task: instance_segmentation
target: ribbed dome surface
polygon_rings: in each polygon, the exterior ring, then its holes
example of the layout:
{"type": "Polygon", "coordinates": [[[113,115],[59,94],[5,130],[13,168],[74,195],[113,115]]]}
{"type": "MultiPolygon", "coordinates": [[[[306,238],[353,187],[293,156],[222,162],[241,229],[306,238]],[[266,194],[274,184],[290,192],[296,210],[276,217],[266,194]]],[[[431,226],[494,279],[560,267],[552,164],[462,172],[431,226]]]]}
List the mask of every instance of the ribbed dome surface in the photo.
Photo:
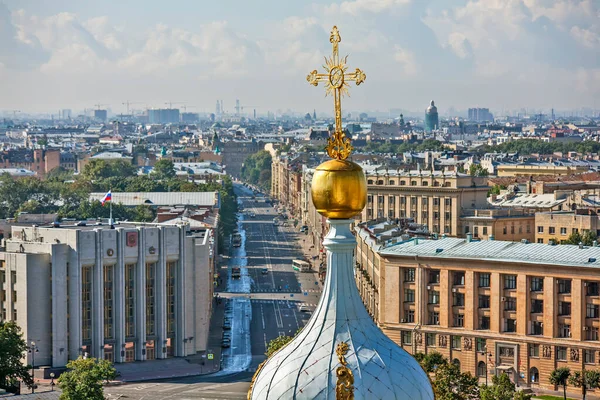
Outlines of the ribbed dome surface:
{"type": "Polygon", "coordinates": [[[349,228],[350,220],[329,220],[331,227],[324,241],[328,257],[328,270],[324,291],[316,310],[306,326],[294,340],[270,358],[259,372],[253,386],[251,399],[336,399],[336,369],[341,365],[336,354],[336,346],[344,341],[350,346],[345,358],[354,377],[354,395],[356,400],[388,399],[433,400],[434,398],[429,379],[416,360],[392,341],[376,326],[363,305],[353,277],[353,252],[356,242],[349,228]]]}

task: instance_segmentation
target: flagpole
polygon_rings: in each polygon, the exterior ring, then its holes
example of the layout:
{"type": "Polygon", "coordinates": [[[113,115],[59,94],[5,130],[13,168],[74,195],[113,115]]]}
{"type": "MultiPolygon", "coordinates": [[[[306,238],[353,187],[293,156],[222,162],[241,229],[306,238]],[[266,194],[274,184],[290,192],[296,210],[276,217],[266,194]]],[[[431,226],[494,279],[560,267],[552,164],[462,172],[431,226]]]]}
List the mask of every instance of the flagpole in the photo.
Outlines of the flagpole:
{"type": "Polygon", "coordinates": [[[112,208],[112,187],[109,191],[110,194],[111,192],[111,198],[109,202],[109,226],[111,226],[113,225],[112,208]]]}

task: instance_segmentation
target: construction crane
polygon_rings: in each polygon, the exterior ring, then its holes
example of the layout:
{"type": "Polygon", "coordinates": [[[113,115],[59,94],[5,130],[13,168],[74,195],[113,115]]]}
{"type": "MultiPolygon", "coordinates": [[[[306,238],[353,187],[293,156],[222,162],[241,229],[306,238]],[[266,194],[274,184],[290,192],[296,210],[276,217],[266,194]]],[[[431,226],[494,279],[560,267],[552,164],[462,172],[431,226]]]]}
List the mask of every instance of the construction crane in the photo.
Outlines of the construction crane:
{"type": "Polygon", "coordinates": [[[165,105],[169,105],[169,108],[172,109],[172,105],[175,104],[185,104],[185,102],[174,102],[168,101],[170,102],[165,102],[165,105]]]}
{"type": "Polygon", "coordinates": [[[22,112],[19,110],[12,110],[13,114],[13,119],[16,119],[16,114],[22,112]]]}
{"type": "Polygon", "coordinates": [[[127,113],[129,116],[129,106],[135,104],[145,104],[141,102],[131,102],[128,100],[125,102],[121,104],[126,105],[127,113]]]}

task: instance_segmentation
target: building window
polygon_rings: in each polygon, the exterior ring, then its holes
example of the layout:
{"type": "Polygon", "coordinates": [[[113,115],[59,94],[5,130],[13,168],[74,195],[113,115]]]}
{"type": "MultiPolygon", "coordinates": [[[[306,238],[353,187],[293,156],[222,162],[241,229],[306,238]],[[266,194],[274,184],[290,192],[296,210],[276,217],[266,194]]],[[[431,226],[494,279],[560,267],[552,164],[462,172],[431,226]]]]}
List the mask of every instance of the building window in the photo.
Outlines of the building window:
{"type": "Polygon", "coordinates": [[[538,226],[537,228],[537,232],[541,234],[545,231],[544,230],[543,226],[538,226]]]}
{"type": "Polygon", "coordinates": [[[490,273],[479,273],[479,287],[485,288],[490,287],[490,273]]]}
{"type": "Polygon", "coordinates": [[[482,309],[488,309],[490,306],[490,296],[488,295],[479,295],[479,308],[482,309]]]}
{"type": "Polygon", "coordinates": [[[561,338],[569,338],[571,335],[571,330],[570,332],[571,326],[568,324],[559,324],[559,329],[558,336],[561,338]]]}
{"type": "Polygon", "coordinates": [[[433,270],[429,272],[429,279],[428,283],[431,284],[435,284],[440,283],[440,271],[438,270],[433,270]]]}
{"type": "Polygon", "coordinates": [[[587,326],[583,329],[587,328],[586,340],[592,340],[596,341],[599,340],[600,336],[599,335],[599,330],[597,327],[593,327],[587,326]]]}
{"type": "Polygon", "coordinates": [[[488,227],[486,226],[485,225],[482,229],[482,233],[484,236],[488,234],[488,227]]]}
{"type": "Polygon", "coordinates": [[[454,350],[461,350],[461,336],[452,336],[451,343],[453,351],[454,350]]]}
{"type": "Polygon", "coordinates": [[[542,238],[538,238],[537,241],[537,243],[542,244],[544,243],[544,240],[542,238]]]}
{"type": "Polygon", "coordinates": [[[413,303],[415,300],[415,290],[411,289],[405,289],[404,292],[404,301],[409,303],[413,303]]]}
{"type": "Polygon", "coordinates": [[[452,204],[452,199],[450,198],[445,198],[445,206],[451,206],[452,204]]]}
{"type": "Polygon", "coordinates": [[[555,234],[555,227],[549,227],[549,232],[547,233],[551,234],[555,234]]]}
{"type": "Polygon", "coordinates": [[[532,367],[530,370],[529,375],[530,373],[530,379],[531,383],[539,383],[539,372],[537,368],[536,367],[532,367]]]}
{"type": "Polygon", "coordinates": [[[156,334],[155,331],[155,275],[156,263],[147,263],[146,266],[146,333],[148,336],[152,336],[156,334]]]}
{"type": "Polygon", "coordinates": [[[414,323],[415,319],[415,311],[410,309],[408,309],[405,314],[406,316],[406,322],[409,323],[414,323]]]}
{"type": "Polygon", "coordinates": [[[175,334],[175,291],[176,269],[177,262],[167,262],[166,269],[166,294],[167,308],[166,312],[167,316],[166,320],[167,330],[167,334],[175,334]]]}
{"type": "Polygon", "coordinates": [[[456,306],[464,306],[464,293],[453,293],[453,305],[456,306]]]}
{"type": "Polygon", "coordinates": [[[595,351],[593,350],[584,350],[584,362],[587,364],[595,364],[595,351]]]}
{"type": "Polygon", "coordinates": [[[411,344],[412,342],[412,332],[410,331],[402,331],[402,343],[405,344],[411,344]]]}
{"type": "Polygon", "coordinates": [[[427,333],[426,336],[426,342],[427,346],[435,346],[436,344],[436,334],[432,333],[427,333]]]}
{"type": "Polygon", "coordinates": [[[531,313],[543,313],[543,300],[542,300],[535,299],[531,301],[531,313]]]}
{"type": "Polygon", "coordinates": [[[566,361],[567,359],[567,348],[563,346],[556,346],[555,348],[556,356],[556,360],[561,361],[566,361]]]}
{"type": "Polygon", "coordinates": [[[430,312],[429,315],[429,320],[428,318],[429,325],[439,325],[439,312],[430,312]]]}
{"type": "Polygon", "coordinates": [[[402,180],[400,180],[400,185],[402,186],[406,184],[406,181],[402,180]]]}
{"type": "Polygon", "coordinates": [[[561,227],[560,230],[560,234],[563,235],[567,235],[567,228],[565,227],[561,227]]]}
{"type": "Polygon", "coordinates": [[[478,363],[477,370],[477,376],[480,377],[485,377],[486,375],[486,366],[485,362],[481,361],[478,363]]]}
{"type": "Polygon", "coordinates": [[[530,290],[536,292],[543,291],[543,278],[539,277],[532,277],[530,283],[530,290]]]}
{"type": "Polygon", "coordinates": [[[571,314],[571,303],[569,302],[559,302],[558,305],[558,314],[561,316],[567,316],[571,314]]]}
{"type": "Polygon", "coordinates": [[[482,330],[489,330],[490,328],[490,317],[486,316],[481,316],[483,317],[480,317],[479,325],[479,329],[482,330]]]}
{"type": "Polygon", "coordinates": [[[539,357],[539,345],[537,344],[529,344],[529,357],[539,357]]]}
{"type": "Polygon", "coordinates": [[[411,186],[417,186],[417,181],[411,181],[411,186]]]}
{"type": "Polygon", "coordinates": [[[428,296],[428,303],[431,304],[439,304],[439,291],[430,290],[428,296]]]}
{"type": "Polygon", "coordinates": [[[505,327],[504,332],[516,332],[516,320],[514,319],[505,319],[505,327]]]}
{"type": "Polygon", "coordinates": [[[104,339],[114,339],[113,326],[113,286],[114,266],[104,266],[104,339]]]}
{"type": "Polygon", "coordinates": [[[135,264],[126,264],[125,268],[125,333],[126,337],[131,337],[135,336],[135,318],[134,320],[135,312],[135,264]]]}
{"type": "Polygon", "coordinates": [[[81,295],[82,315],[82,341],[86,342],[91,340],[92,312],[92,300],[91,296],[92,280],[91,266],[83,266],[81,272],[81,283],[82,291],[81,295]]]}
{"type": "Polygon", "coordinates": [[[515,311],[516,309],[516,305],[517,299],[514,297],[506,297],[504,310],[507,311],[515,311]]]}
{"type": "Polygon", "coordinates": [[[517,279],[516,275],[505,275],[504,278],[504,289],[516,289],[516,283],[517,279]]]}
{"type": "Polygon", "coordinates": [[[543,333],[543,323],[538,321],[532,321],[532,330],[531,334],[534,335],[542,335],[543,333]]]}
{"type": "Polygon", "coordinates": [[[439,206],[439,198],[435,197],[433,199],[433,205],[435,206],[439,206]]]}
{"type": "Polygon", "coordinates": [[[465,273],[463,272],[454,272],[453,275],[453,282],[455,286],[464,286],[465,284],[465,273]]]}
{"type": "Polygon", "coordinates": [[[405,268],[404,271],[404,282],[415,282],[415,269],[413,268],[405,268]]]}
{"type": "Polygon", "coordinates": [[[598,296],[599,294],[599,286],[598,282],[587,282],[584,284],[588,287],[587,288],[586,292],[588,296],[598,296]]]}
{"type": "Polygon", "coordinates": [[[571,293],[571,280],[567,279],[559,279],[558,282],[558,293],[560,294],[564,294],[571,293]]]}
{"type": "Polygon", "coordinates": [[[453,317],[453,321],[454,327],[464,327],[464,316],[465,315],[456,313],[453,317]]]}
{"type": "Polygon", "coordinates": [[[586,318],[597,318],[600,316],[599,311],[599,306],[600,305],[587,303],[586,308],[586,318]]]}
{"type": "Polygon", "coordinates": [[[389,185],[395,185],[395,181],[393,180],[389,180],[389,185]]]}
{"type": "Polygon", "coordinates": [[[486,347],[486,339],[484,338],[476,338],[476,351],[479,352],[484,352],[487,350],[486,347]]]}

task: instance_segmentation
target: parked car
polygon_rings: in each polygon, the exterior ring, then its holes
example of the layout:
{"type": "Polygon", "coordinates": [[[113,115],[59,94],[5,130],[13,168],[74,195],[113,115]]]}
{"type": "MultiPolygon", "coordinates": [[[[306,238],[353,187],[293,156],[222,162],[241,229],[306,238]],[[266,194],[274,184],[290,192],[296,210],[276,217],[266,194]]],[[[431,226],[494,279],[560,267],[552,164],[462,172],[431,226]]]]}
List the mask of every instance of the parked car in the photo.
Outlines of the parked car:
{"type": "Polygon", "coordinates": [[[262,268],[261,270],[261,274],[263,275],[267,275],[269,271],[268,268],[262,268]]]}
{"type": "Polygon", "coordinates": [[[221,345],[222,348],[229,348],[231,347],[231,343],[230,340],[222,340],[221,345]]]}
{"type": "Polygon", "coordinates": [[[223,324],[223,329],[226,330],[231,330],[232,326],[231,321],[226,319],[223,324]]]}
{"type": "Polygon", "coordinates": [[[310,312],[310,308],[309,310],[308,306],[304,305],[300,305],[299,310],[301,312],[310,312]]]}

